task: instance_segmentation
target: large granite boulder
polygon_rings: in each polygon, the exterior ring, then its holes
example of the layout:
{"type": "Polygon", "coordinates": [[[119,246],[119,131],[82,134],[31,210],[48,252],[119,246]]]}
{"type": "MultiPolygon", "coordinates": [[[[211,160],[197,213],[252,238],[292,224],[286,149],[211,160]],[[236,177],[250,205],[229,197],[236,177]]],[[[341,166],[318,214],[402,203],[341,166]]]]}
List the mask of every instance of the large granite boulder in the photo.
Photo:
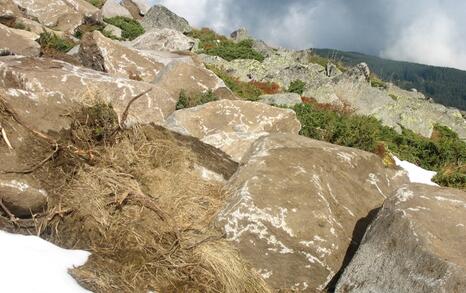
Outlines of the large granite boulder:
{"type": "Polygon", "coordinates": [[[86,33],[82,38],[79,50],[79,56],[81,61],[84,66],[100,71],[109,73],[110,75],[144,81],[148,82],[153,81],[155,77],[164,66],[162,63],[155,62],[154,60],[145,56],[138,51],[122,45],[117,42],[105,37],[99,31],[86,33]]]}
{"type": "Polygon", "coordinates": [[[350,264],[345,270],[337,285],[336,292],[356,292],[360,293],[369,292],[466,292],[466,193],[460,190],[436,187],[418,184],[414,184],[401,187],[391,199],[386,200],[382,208],[366,233],[360,247],[350,264]]]}
{"type": "Polygon", "coordinates": [[[172,62],[163,68],[157,76],[154,84],[158,85],[166,89],[172,96],[179,96],[182,90],[189,95],[197,94],[211,90],[215,94],[218,92],[222,92],[223,97],[227,98],[228,94],[233,99],[235,98],[232,92],[228,89],[223,81],[212,72],[201,66],[189,64],[184,62],[172,62]]]}
{"type": "Polygon", "coordinates": [[[135,48],[143,50],[170,51],[189,51],[193,48],[196,43],[194,39],[186,36],[180,32],[176,30],[166,28],[164,29],[154,29],[140,36],[131,42],[131,45],[135,48]]]}
{"type": "Polygon", "coordinates": [[[165,7],[161,5],[156,5],[151,7],[141,22],[142,25],[147,32],[153,29],[160,29],[167,28],[179,31],[183,33],[190,32],[192,29],[187,20],[177,15],[165,7]]]}
{"type": "Polygon", "coordinates": [[[254,141],[263,136],[273,133],[286,133],[297,134],[300,129],[300,124],[296,117],[295,112],[291,110],[278,108],[260,103],[235,100],[220,100],[189,109],[180,110],[173,113],[167,120],[166,127],[174,131],[199,138],[204,142],[220,149],[231,156],[233,160],[239,162],[254,141]]]}
{"type": "Polygon", "coordinates": [[[37,102],[45,102],[49,101],[51,105],[68,101],[80,102],[85,99],[87,93],[96,94],[106,101],[111,102],[118,115],[122,114],[131,98],[151,88],[152,90],[132,104],[127,123],[130,124],[135,122],[148,123],[153,122],[160,123],[175,110],[178,97],[173,97],[164,89],[156,85],[144,82],[115,77],[104,73],[85,68],[74,66],[68,63],[56,60],[38,58],[9,56],[0,58],[0,76],[5,77],[0,80],[0,87],[7,89],[12,95],[24,93],[32,93],[29,97],[37,102]]]}
{"type": "Polygon", "coordinates": [[[100,10],[85,0],[13,0],[14,3],[17,4],[28,17],[37,19],[41,24],[59,31],[63,31],[73,34],[75,29],[80,25],[84,23],[94,23],[102,21],[102,15],[100,10]]]}
{"type": "Polygon", "coordinates": [[[288,106],[294,106],[294,105],[302,103],[302,100],[300,95],[295,93],[280,93],[278,94],[263,95],[259,97],[259,98],[261,102],[271,105],[288,106]]]}
{"type": "Polygon", "coordinates": [[[144,15],[143,16],[148,12],[151,7],[150,1],[146,0],[131,0],[131,2],[132,2],[136,5],[139,10],[140,15],[144,15]]]}
{"type": "Polygon", "coordinates": [[[133,18],[132,14],[130,12],[127,8],[122,5],[120,0],[106,0],[106,1],[101,10],[102,12],[103,17],[108,18],[119,16],[127,17],[128,18],[133,18]]]}
{"type": "Polygon", "coordinates": [[[40,52],[40,46],[35,40],[39,38],[39,36],[33,33],[28,31],[10,28],[4,25],[0,24],[0,50],[8,51],[9,53],[17,55],[32,56],[39,56],[40,52]]]}
{"type": "Polygon", "coordinates": [[[255,142],[243,158],[241,167],[226,185],[231,194],[226,206],[218,215],[217,223],[225,232],[228,239],[236,244],[241,254],[264,278],[273,289],[292,289],[301,292],[319,292],[325,288],[340,269],[346,258],[351,252],[351,244],[356,244],[364,232],[369,220],[374,212],[400,183],[408,180],[403,173],[387,171],[382,162],[376,155],[356,149],[344,147],[289,134],[274,134],[264,137],[255,142]]]}

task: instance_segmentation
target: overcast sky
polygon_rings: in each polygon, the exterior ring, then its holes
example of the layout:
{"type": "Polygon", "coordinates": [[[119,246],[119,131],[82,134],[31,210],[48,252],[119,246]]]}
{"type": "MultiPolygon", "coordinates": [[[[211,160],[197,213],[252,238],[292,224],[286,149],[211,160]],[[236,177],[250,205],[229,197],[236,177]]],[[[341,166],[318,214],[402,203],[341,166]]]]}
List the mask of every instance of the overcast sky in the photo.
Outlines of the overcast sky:
{"type": "Polygon", "coordinates": [[[466,69],[466,0],[260,0],[154,0],[155,3],[164,5],[176,13],[186,18],[195,27],[207,26],[227,35],[237,27],[246,27],[252,35],[275,45],[292,48],[333,48],[361,52],[393,59],[466,69]]]}

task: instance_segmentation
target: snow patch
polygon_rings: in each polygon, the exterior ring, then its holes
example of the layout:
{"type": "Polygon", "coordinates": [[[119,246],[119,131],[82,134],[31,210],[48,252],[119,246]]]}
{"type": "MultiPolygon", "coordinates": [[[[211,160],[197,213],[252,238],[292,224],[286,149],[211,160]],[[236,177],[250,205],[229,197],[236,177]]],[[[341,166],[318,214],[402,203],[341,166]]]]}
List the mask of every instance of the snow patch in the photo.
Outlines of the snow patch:
{"type": "Polygon", "coordinates": [[[408,176],[411,183],[418,183],[435,186],[439,186],[436,183],[432,182],[433,177],[437,174],[436,172],[423,169],[420,167],[407,161],[402,161],[395,156],[394,157],[395,161],[397,166],[398,166],[402,168],[406,171],[408,176]]]}
{"type": "Polygon", "coordinates": [[[0,230],[0,256],[1,262],[0,271],[2,292],[39,292],[58,293],[91,292],[81,288],[78,284],[68,273],[68,269],[84,265],[87,260],[90,253],[83,251],[62,249],[36,236],[27,236],[11,234],[0,230]]]}

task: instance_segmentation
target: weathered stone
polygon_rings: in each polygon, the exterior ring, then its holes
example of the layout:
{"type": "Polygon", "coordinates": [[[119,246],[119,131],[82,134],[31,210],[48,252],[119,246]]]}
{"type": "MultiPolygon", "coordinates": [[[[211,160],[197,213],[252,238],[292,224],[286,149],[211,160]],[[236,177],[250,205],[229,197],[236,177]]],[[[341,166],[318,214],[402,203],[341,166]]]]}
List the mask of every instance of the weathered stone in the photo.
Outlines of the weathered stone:
{"type": "Polygon", "coordinates": [[[223,81],[219,78],[211,71],[201,67],[185,63],[177,62],[172,62],[160,71],[154,82],[157,85],[166,89],[172,96],[178,96],[183,89],[188,95],[196,94],[210,90],[214,92],[220,89],[228,91],[223,81]]]}
{"type": "Polygon", "coordinates": [[[300,124],[296,117],[295,111],[274,107],[260,103],[235,100],[220,100],[196,107],[177,111],[170,116],[167,120],[166,127],[174,131],[199,138],[204,142],[220,149],[231,156],[233,160],[239,162],[254,141],[263,136],[273,133],[288,133],[297,134],[300,129],[300,124]]]}
{"type": "Polygon", "coordinates": [[[11,1],[13,0],[0,0],[0,24],[6,25],[11,27],[15,25],[15,22],[18,16],[21,16],[21,13],[17,6],[11,1]]]}
{"type": "Polygon", "coordinates": [[[163,64],[156,62],[140,53],[136,50],[126,47],[112,40],[104,37],[98,30],[90,33],[86,33],[82,38],[79,51],[79,56],[83,65],[92,69],[108,73],[115,76],[150,82],[154,80],[156,75],[164,66],[163,64]]]}
{"type": "Polygon", "coordinates": [[[84,23],[94,23],[103,21],[101,11],[85,0],[13,0],[24,12],[28,16],[37,19],[41,24],[59,31],[67,32],[72,34],[78,26],[84,23]]]}
{"type": "Polygon", "coordinates": [[[121,0],[121,5],[127,9],[135,20],[141,20],[150,8],[152,6],[145,0],[121,0]]]}
{"type": "Polygon", "coordinates": [[[18,17],[16,20],[17,25],[18,23],[23,24],[26,30],[36,34],[39,35],[45,31],[48,32],[52,33],[60,37],[64,37],[64,32],[58,31],[53,30],[41,24],[40,23],[30,19],[22,17],[18,17]]]}
{"type": "Polygon", "coordinates": [[[101,9],[103,17],[108,18],[119,16],[127,17],[129,18],[133,18],[129,10],[120,4],[121,0],[107,0],[101,9]]]}
{"type": "Polygon", "coordinates": [[[122,36],[122,30],[120,28],[110,24],[107,24],[102,32],[110,34],[112,36],[117,38],[121,38],[122,36]]]}
{"type": "Polygon", "coordinates": [[[382,162],[376,155],[356,149],[339,146],[296,135],[284,134],[273,134],[257,140],[243,158],[241,167],[226,185],[232,195],[226,206],[219,214],[217,224],[224,229],[228,239],[236,244],[241,254],[264,278],[273,289],[294,289],[300,292],[319,292],[326,287],[341,267],[350,244],[358,241],[358,235],[363,233],[373,210],[379,207],[395,187],[386,172],[382,162]]]}
{"type": "Polygon", "coordinates": [[[231,33],[231,38],[236,42],[240,42],[244,40],[251,39],[251,37],[249,34],[249,33],[246,28],[239,28],[239,29],[231,33]]]}
{"type": "Polygon", "coordinates": [[[356,254],[338,282],[336,292],[426,292],[466,292],[466,193],[460,190],[435,187],[418,184],[404,186],[399,189],[394,196],[387,200],[368,230],[356,254]]]}
{"type": "Polygon", "coordinates": [[[31,179],[8,179],[3,176],[0,179],[0,200],[8,209],[12,213],[17,217],[27,217],[39,212],[43,212],[47,204],[47,192],[39,187],[38,184],[31,179]]]}
{"type": "Polygon", "coordinates": [[[131,98],[151,88],[154,89],[132,104],[127,123],[131,124],[135,122],[146,123],[154,122],[159,124],[175,110],[178,97],[171,96],[165,89],[149,83],[115,77],[104,73],[85,68],[74,66],[68,63],[56,60],[38,58],[18,57],[9,56],[0,58],[0,76],[4,77],[0,82],[0,86],[12,91],[16,90],[34,93],[31,98],[41,99],[45,97],[58,103],[67,100],[79,102],[86,98],[85,94],[90,92],[99,94],[102,99],[112,103],[116,112],[121,115],[131,98]]]}
{"type": "Polygon", "coordinates": [[[278,93],[280,94],[267,95],[263,95],[259,97],[260,101],[267,104],[272,105],[294,106],[294,105],[302,103],[301,97],[299,94],[291,93],[278,93]]]}
{"type": "Polygon", "coordinates": [[[154,29],[140,36],[132,41],[131,45],[138,49],[146,50],[167,51],[188,51],[192,49],[195,44],[195,40],[186,36],[180,32],[172,29],[154,29]]]}
{"type": "Polygon", "coordinates": [[[167,28],[179,31],[183,33],[192,31],[192,29],[187,20],[177,15],[165,7],[161,5],[156,5],[151,7],[141,22],[142,25],[147,32],[153,29],[160,29],[167,28]]]}
{"type": "Polygon", "coordinates": [[[0,24],[0,50],[7,50],[13,54],[19,55],[30,56],[39,56],[40,52],[40,46],[35,40],[39,38],[39,36],[33,33],[27,31],[16,29],[10,28],[4,25],[0,24]]]}

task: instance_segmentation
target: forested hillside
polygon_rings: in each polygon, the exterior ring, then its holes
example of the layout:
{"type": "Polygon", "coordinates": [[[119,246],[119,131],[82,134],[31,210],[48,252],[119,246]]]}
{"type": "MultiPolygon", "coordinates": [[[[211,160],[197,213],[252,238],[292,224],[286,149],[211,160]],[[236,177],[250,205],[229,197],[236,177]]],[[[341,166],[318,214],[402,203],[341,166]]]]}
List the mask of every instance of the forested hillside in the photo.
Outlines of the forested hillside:
{"type": "Polygon", "coordinates": [[[407,62],[394,61],[377,57],[354,52],[347,52],[330,49],[315,49],[315,53],[320,56],[340,61],[345,64],[350,65],[354,65],[362,62],[366,62],[374,73],[376,73],[381,79],[389,81],[405,89],[410,89],[414,88],[432,98],[437,102],[447,106],[452,106],[466,111],[466,71],[450,68],[432,66],[407,62]]]}

